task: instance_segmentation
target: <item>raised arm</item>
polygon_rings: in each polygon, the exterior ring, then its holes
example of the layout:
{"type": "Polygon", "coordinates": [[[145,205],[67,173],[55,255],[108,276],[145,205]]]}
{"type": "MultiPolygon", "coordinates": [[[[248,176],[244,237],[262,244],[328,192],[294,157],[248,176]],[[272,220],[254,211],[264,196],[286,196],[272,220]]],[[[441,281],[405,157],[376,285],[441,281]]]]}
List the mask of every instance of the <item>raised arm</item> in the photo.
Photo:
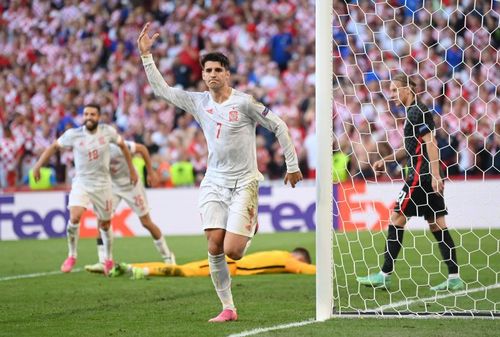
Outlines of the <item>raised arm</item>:
{"type": "Polygon", "coordinates": [[[148,22],[144,27],[137,41],[142,61],[149,83],[151,86],[155,95],[164,99],[174,105],[192,114],[196,114],[196,105],[193,98],[194,93],[189,93],[180,89],[170,87],[161,74],[155,65],[151,51],[152,46],[157,38],[159,37],[159,33],[154,33],[150,38],[150,23],[148,22]]]}
{"type": "Polygon", "coordinates": [[[57,152],[61,147],[57,141],[54,141],[49,147],[45,149],[38,160],[35,164],[33,168],[33,173],[35,181],[39,182],[40,176],[40,168],[47,162],[49,158],[57,152]]]}

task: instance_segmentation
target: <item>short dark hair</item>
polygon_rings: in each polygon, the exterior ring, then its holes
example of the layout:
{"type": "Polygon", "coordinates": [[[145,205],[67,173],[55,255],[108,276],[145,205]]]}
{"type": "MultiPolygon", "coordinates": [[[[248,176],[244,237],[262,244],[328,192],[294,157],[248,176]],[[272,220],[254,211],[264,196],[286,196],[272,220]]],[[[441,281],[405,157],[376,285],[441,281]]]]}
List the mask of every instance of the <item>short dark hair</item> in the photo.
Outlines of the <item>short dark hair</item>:
{"type": "Polygon", "coordinates": [[[85,104],[84,108],[88,107],[91,108],[95,108],[97,111],[99,116],[101,113],[101,109],[99,105],[95,103],[88,103],[90,104],[85,104]]]}
{"type": "Polygon", "coordinates": [[[416,87],[416,84],[410,77],[403,73],[398,73],[398,74],[392,77],[392,81],[396,81],[401,83],[405,86],[409,86],[412,91],[415,91],[416,87]]]}
{"type": "Polygon", "coordinates": [[[230,68],[230,64],[228,59],[227,56],[220,52],[212,52],[205,54],[200,57],[200,64],[202,68],[203,69],[204,69],[205,63],[208,61],[218,62],[227,70],[231,69],[230,68]]]}
{"type": "Polygon", "coordinates": [[[311,264],[312,261],[310,255],[309,251],[305,248],[301,247],[296,247],[292,252],[292,253],[296,253],[302,255],[306,263],[311,264]]]}

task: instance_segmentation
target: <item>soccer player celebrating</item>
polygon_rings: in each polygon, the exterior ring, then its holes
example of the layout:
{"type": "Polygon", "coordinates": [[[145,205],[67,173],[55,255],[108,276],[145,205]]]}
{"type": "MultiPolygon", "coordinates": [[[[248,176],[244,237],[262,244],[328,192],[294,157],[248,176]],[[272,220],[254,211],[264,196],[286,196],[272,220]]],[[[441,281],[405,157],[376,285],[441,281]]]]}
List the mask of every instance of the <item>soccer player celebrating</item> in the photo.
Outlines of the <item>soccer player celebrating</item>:
{"type": "Polygon", "coordinates": [[[256,152],[256,127],[257,123],[274,132],[284,151],[287,167],[287,172],[284,179],[285,185],[288,181],[293,188],[302,178],[296,154],[286,124],[268,109],[248,95],[229,87],[229,62],[226,56],[218,52],[209,53],[201,57],[202,77],[208,88],[209,92],[189,92],[170,87],[165,81],[156,67],[150,50],[159,33],[149,36],[150,24],[146,23],[137,41],[146,75],[155,94],[182,109],[192,114],[204,132],[208,147],[208,162],[206,175],[200,186],[199,206],[204,229],[208,242],[208,259],[212,280],[223,308],[221,313],[209,322],[221,322],[238,320],[231,291],[231,280],[225,255],[234,260],[238,260],[242,258],[256,230],[257,222],[257,205],[258,181],[264,179],[257,169],[256,152]]]}
{"type": "Polygon", "coordinates": [[[116,143],[123,152],[128,167],[129,179],[132,184],[137,183],[137,174],[131,162],[131,156],[122,138],[113,127],[103,124],[99,125],[100,109],[98,105],[89,104],[84,107],[83,115],[84,119],[84,125],[80,127],[66,130],[54,143],[43,152],[33,169],[35,180],[40,180],[40,168],[54,153],[62,148],[72,148],[74,154],[75,168],[75,173],[69,198],[68,206],[70,213],[70,217],[67,227],[67,235],[69,252],[68,257],[61,266],[61,271],[66,273],[71,271],[76,262],[80,220],[90,201],[98,218],[98,223],[105,249],[104,272],[106,276],[113,267],[111,246],[112,242],[111,230],[109,231],[112,212],[112,197],[111,180],[109,168],[110,160],[110,143],[116,143]]]}
{"type": "MultiPolygon", "coordinates": [[[[140,179],[135,185],[130,182],[127,162],[124,154],[118,146],[114,144],[110,144],[110,170],[112,183],[113,203],[113,211],[116,209],[121,200],[124,200],[139,218],[142,224],[150,233],[154,240],[155,246],[165,263],[172,264],[176,263],[174,254],[169,249],[160,229],[152,220],[150,216],[150,211],[143,183],[140,179]]],[[[152,167],[151,160],[148,149],[144,145],[129,141],[124,141],[131,154],[138,153],[144,158],[147,174],[147,179],[150,186],[156,185],[157,181],[157,176],[152,167]]],[[[86,270],[92,272],[102,272],[104,267],[105,257],[105,250],[103,244],[102,238],[98,238],[97,243],[99,263],[85,266],[86,270]]]]}
{"type": "Polygon", "coordinates": [[[402,105],[406,111],[406,121],[404,127],[404,147],[374,163],[374,170],[379,173],[384,170],[386,161],[401,161],[407,158],[408,173],[404,186],[397,199],[394,211],[391,215],[389,227],[383,266],[379,273],[357,278],[358,283],[369,286],[389,288],[391,281],[391,274],[394,268],[394,263],[400,251],[403,241],[404,228],[409,218],[413,216],[423,216],[428,223],[431,231],[438,242],[440,251],[447,266],[449,275],[447,280],[431,289],[436,290],[458,290],[464,287],[463,281],[459,277],[455,244],[446,226],[445,217],[447,212],[443,196],[444,186],[439,163],[439,151],[435,137],[433,133],[435,127],[432,114],[427,107],[416,99],[415,88],[415,83],[402,72],[393,78],[390,85],[391,99],[396,105],[402,105]]]}

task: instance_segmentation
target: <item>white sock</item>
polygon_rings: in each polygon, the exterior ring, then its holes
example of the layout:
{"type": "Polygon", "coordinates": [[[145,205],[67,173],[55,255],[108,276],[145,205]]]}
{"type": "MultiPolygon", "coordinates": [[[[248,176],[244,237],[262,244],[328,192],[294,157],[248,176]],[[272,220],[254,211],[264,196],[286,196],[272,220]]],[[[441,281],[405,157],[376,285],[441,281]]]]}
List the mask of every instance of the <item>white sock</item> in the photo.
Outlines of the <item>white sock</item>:
{"type": "Polygon", "coordinates": [[[175,258],[173,258],[173,255],[169,249],[165,239],[163,236],[159,239],[154,241],[156,248],[160,254],[163,259],[165,263],[171,264],[175,264],[175,258]]]}
{"type": "Polygon", "coordinates": [[[455,279],[459,278],[459,274],[458,273],[456,274],[450,274],[448,275],[448,279],[455,279]]]}
{"type": "Polygon", "coordinates": [[[107,260],[113,260],[112,251],[113,233],[111,228],[109,228],[108,231],[102,230],[104,229],[99,229],[101,234],[101,237],[103,241],[104,253],[104,259],[107,260]]]}
{"type": "Polygon", "coordinates": [[[79,236],[79,224],[72,224],[69,220],[66,228],[68,247],[68,256],[71,257],[77,258],[77,247],[79,236]]]}
{"type": "Polygon", "coordinates": [[[211,277],[216,290],[218,296],[223,306],[223,309],[230,309],[235,310],[231,289],[231,279],[228,266],[225,258],[225,254],[214,255],[208,254],[208,259],[210,270],[211,277]]]}
{"type": "Polygon", "coordinates": [[[104,263],[106,259],[106,250],[103,243],[103,240],[99,238],[98,240],[97,238],[97,250],[99,261],[100,263],[104,263]]]}
{"type": "Polygon", "coordinates": [[[246,244],[245,248],[243,252],[243,256],[245,256],[247,251],[251,244],[252,240],[252,239],[249,238],[249,239],[246,244]]]}

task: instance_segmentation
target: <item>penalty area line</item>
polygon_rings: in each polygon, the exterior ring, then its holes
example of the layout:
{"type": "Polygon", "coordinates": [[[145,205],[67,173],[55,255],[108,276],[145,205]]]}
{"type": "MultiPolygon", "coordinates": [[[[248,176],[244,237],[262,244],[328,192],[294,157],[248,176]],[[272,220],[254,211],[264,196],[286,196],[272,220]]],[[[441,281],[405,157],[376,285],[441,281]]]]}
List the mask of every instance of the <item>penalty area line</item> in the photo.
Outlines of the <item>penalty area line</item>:
{"type": "Polygon", "coordinates": [[[269,327],[265,328],[259,328],[251,330],[244,331],[239,333],[229,335],[228,337],[243,337],[255,335],[266,332],[271,331],[284,329],[303,326],[314,323],[319,322],[314,319],[309,319],[309,320],[284,324],[269,327]]]}
{"type": "MultiPolygon", "coordinates": [[[[0,281],[5,281],[22,279],[33,278],[48,276],[53,275],[64,274],[60,271],[53,271],[49,272],[44,272],[28,274],[15,275],[3,277],[0,277],[0,281]]],[[[84,269],[79,268],[75,268],[71,273],[80,272],[84,269]]]]}

